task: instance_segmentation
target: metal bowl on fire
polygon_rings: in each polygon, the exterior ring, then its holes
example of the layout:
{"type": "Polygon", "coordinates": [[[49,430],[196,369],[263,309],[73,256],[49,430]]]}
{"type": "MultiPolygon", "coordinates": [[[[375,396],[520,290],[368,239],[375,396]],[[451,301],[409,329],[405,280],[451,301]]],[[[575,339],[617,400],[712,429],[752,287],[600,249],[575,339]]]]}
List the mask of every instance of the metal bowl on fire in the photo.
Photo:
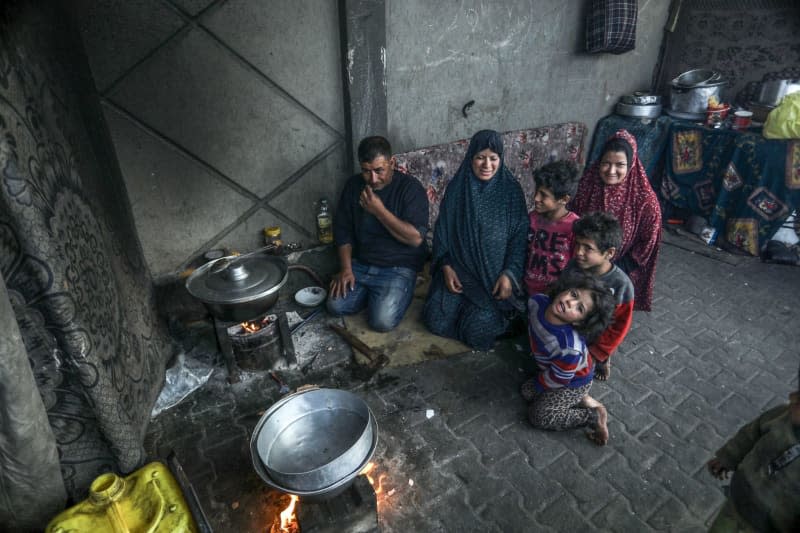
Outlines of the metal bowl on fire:
{"type": "Polygon", "coordinates": [[[332,497],[346,489],[369,462],[377,446],[378,429],[376,420],[365,402],[355,394],[337,389],[311,388],[284,397],[269,408],[256,425],[250,443],[252,460],[256,471],[266,484],[280,491],[297,495],[307,500],[322,500],[332,497]]]}
{"type": "Polygon", "coordinates": [[[186,288],[191,295],[203,302],[209,312],[218,319],[231,322],[242,322],[254,319],[266,313],[277,300],[279,291],[288,280],[288,265],[284,257],[255,252],[239,256],[224,257],[207,263],[195,270],[186,281],[186,288]]]}

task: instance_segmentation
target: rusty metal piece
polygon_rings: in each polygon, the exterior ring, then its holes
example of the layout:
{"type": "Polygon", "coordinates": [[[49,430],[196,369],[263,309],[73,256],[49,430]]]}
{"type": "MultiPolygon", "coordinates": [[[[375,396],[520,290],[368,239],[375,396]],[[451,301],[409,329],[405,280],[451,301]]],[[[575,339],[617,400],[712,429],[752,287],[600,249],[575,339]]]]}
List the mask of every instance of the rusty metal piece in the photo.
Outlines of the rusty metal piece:
{"type": "Polygon", "coordinates": [[[297,364],[296,353],[291,330],[288,324],[288,319],[285,313],[281,313],[278,319],[278,323],[281,341],[283,346],[284,356],[289,367],[295,367],[297,364]]]}
{"type": "Polygon", "coordinates": [[[167,458],[167,465],[180,486],[189,509],[197,525],[199,533],[213,533],[213,530],[207,517],[200,503],[196,492],[193,486],[180,463],[174,450],[171,450],[167,458]]]}

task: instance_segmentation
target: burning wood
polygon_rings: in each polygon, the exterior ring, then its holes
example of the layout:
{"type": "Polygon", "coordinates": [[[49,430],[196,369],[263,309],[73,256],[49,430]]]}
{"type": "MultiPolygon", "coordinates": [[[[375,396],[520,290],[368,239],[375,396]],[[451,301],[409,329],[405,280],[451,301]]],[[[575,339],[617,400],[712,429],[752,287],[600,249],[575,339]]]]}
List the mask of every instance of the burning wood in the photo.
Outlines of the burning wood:
{"type": "Polygon", "coordinates": [[[269,533],[299,533],[299,527],[296,514],[296,507],[299,497],[295,495],[290,495],[290,501],[286,508],[280,512],[279,519],[276,519],[270,528],[269,533]]]}
{"type": "Polygon", "coordinates": [[[238,334],[255,333],[259,331],[263,328],[271,324],[276,320],[277,320],[277,316],[273,314],[269,314],[260,319],[252,321],[248,321],[240,323],[237,327],[241,328],[238,334]]]}

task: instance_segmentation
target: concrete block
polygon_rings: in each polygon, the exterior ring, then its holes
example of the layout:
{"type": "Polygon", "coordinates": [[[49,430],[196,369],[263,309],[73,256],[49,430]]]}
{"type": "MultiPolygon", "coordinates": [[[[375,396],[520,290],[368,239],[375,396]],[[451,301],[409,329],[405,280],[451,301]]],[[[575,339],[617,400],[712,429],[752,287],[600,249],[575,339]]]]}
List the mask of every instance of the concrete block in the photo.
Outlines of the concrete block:
{"type": "Polygon", "coordinates": [[[106,107],[106,117],[113,137],[145,257],[152,273],[156,275],[174,272],[217,234],[236,221],[238,214],[252,206],[254,200],[242,195],[205,168],[180,154],[161,141],[151,136],[114,110],[106,107]]]}

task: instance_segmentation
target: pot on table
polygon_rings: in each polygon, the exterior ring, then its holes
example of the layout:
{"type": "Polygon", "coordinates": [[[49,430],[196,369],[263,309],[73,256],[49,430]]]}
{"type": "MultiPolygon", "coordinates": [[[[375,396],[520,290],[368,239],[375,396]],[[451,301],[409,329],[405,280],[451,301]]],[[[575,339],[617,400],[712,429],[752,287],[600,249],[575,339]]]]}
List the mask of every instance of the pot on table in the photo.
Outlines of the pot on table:
{"type": "Polygon", "coordinates": [[[698,120],[703,119],[707,110],[709,98],[715,96],[721,103],[720,91],[727,81],[723,79],[719,73],[706,69],[694,69],[684,73],[672,80],[670,95],[670,107],[668,111],[679,116],[683,114],[687,118],[691,117],[698,120]]]}
{"type": "Polygon", "coordinates": [[[761,105],[774,107],[780,104],[785,95],[800,91],[800,80],[794,79],[781,79],[762,82],[757,101],[761,105]]]}
{"type": "Polygon", "coordinates": [[[224,257],[207,263],[193,272],[186,282],[186,288],[190,294],[201,301],[215,318],[229,322],[242,322],[254,319],[266,314],[278,299],[279,291],[288,280],[288,263],[283,257],[266,254],[260,251],[238,256],[224,257]]]}

